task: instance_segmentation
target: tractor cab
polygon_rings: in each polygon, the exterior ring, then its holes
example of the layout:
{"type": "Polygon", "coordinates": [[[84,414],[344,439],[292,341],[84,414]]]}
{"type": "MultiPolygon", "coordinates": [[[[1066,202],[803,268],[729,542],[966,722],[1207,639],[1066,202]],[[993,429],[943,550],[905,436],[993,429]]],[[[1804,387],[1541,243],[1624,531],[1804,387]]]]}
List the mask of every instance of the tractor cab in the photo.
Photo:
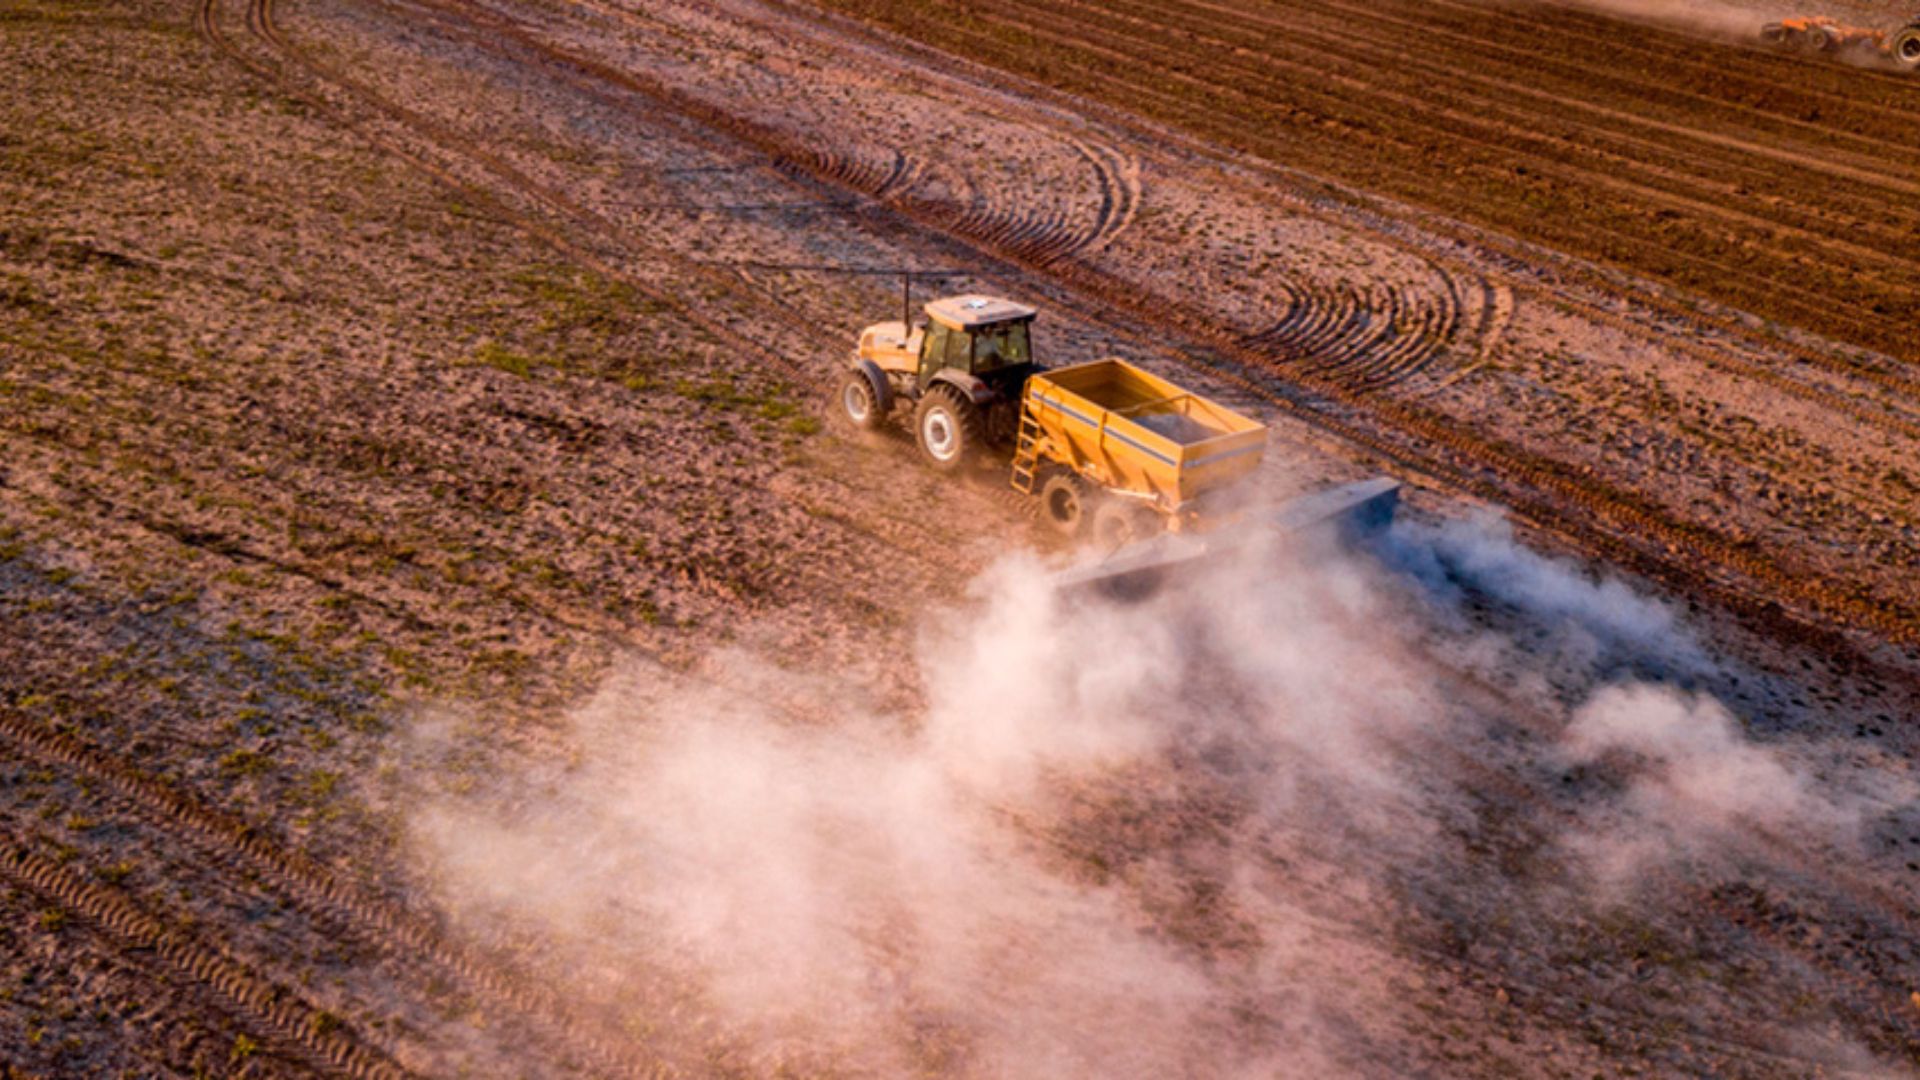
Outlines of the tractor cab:
{"type": "Polygon", "coordinates": [[[929,461],[941,469],[957,468],[979,445],[1012,442],[1018,425],[1023,389],[1028,378],[1042,369],[1034,360],[1031,332],[1037,309],[1005,299],[969,294],[939,299],[925,305],[926,322],[917,326],[903,321],[872,324],[862,331],[838,396],[849,420],[858,428],[873,430],[887,422],[896,402],[913,402],[916,434],[929,461]]]}
{"type": "Polygon", "coordinates": [[[942,370],[953,370],[990,382],[1000,382],[1010,377],[1023,377],[1033,366],[1031,328],[1037,309],[1007,300],[974,295],[965,295],[937,300],[925,305],[929,321],[920,337],[916,372],[918,385],[924,390],[942,370]]]}

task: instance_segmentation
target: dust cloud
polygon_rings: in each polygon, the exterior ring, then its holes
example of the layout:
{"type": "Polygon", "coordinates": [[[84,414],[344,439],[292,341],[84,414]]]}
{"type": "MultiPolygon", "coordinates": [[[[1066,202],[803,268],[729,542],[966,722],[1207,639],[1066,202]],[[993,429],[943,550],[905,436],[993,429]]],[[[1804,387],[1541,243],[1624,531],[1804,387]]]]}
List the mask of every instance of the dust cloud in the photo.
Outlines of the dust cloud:
{"type": "MultiPolygon", "coordinates": [[[[1552,851],[1603,876],[1657,873],[1663,853],[1697,853],[1718,834],[1818,816],[1840,841],[1853,818],[1783,747],[1753,742],[1725,707],[1642,670],[1701,671],[1713,663],[1668,609],[1618,584],[1524,550],[1496,521],[1400,526],[1372,551],[1349,555],[1307,548],[1255,552],[1138,603],[1068,602],[1052,596],[1036,560],[1011,558],[978,581],[969,605],[931,615],[898,660],[916,663],[927,703],[915,716],[872,710],[856,678],[735,650],[712,656],[696,679],[633,662],[571,715],[571,754],[417,795],[410,841],[439,901],[462,931],[539,956],[571,995],[603,1006],[667,1059],[700,1065],[1001,1076],[1326,1075],[1393,1068],[1390,1033],[1415,1023],[1392,986],[1407,961],[1395,947],[1389,874],[1425,864],[1476,874],[1444,826],[1474,811],[1449,751],[1499,719],[1455,699],[1449,671],[1496,665],[1558,728],[1546,768],[1607,767],[1622,774],[1601,817],[1575,817],[1552,851]]],[[[414,754],[437,768],[471,750],[452,723],[419,724],[414,754]]]]}
{"type": "MultiPolygon", "coordinates": [[[[1910,6],[1874,0],[1781,0],[1741,3],[1724,0],[1569,0],[1574,6],[1598,13],[1664,26],[1697,35],[1737,43],[1758,44],[1761,28],[1768,23],[1796,17],[1824,17],[1846,24],[1868,27],[1896,27],[1913,13],[1910,6]]],[[[1876,58],[1865,54],[1835,53],[1834,60],[1873,65],[1876,58]]],[[[1512,0],[1518,3],[1537,3],[1541,0],[1512,0]]]]}
{"type": "MultiPolygon", "coordinates": [[[[1575,0],[1575,6],[1604,14],[1664,25],[1702,35],[1726,39],[1756,41],[1761,25],[1782,16],[1733,3],[1693,2],[1686,0],[1575,0]]],[[[1807,14],[1796,10],[1786,14],[1807,14]]]]}
{"type": "Polygon", "coordinates": [[[1591,809],[1593,826],[1568,837],[1609,896],[1636,882],[1649,862],[1683,857],[1703,859],[1792,836],[1794,844],[1841,844],[1860,835],[1876,809],[1912,802],[1912,785],[1885,778],[1868,792],[1858,780],[1850,790],[1819,782],[1808,768],[1794,766],[1785,756],[1747,740],[1736,717],[1718,701],[1663,686],[1639,684],[1605,687],[1575,712],[1566,732],[1564,751],[1571,765],[1609,764],[1626,782],[1618,799],[1591,809]]]}

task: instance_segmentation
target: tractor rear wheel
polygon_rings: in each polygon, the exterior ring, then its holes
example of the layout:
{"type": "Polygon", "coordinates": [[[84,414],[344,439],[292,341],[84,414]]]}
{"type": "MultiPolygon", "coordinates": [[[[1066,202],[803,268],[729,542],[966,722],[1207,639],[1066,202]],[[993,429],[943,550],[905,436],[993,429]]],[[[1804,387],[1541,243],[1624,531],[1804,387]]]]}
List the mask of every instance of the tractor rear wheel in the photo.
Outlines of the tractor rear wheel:
{"type": "Polygon", "coordinates": [[[1889,44],[1889,53],[1898,65],[1908,69],[1920,69],[1920,23],[1907,26],[1896,32],[1889,44]]]}
{"type": "Polygon", "coordinates": [[[864,372],[856,370],[848,374],[840,386],[839,399],[842,410],[853,425],[860,430],[873,431],[881,427],[886,418],[881,409],[871,382],[864,372]]]}
{"type": "Polygon", "coordinates": [[[1053,530],[1068,539],[1077,539],[1083,534],[1090,516],[1089,507],[1090,496],[1086,485],[1078,476],[1070,472],[1056,471],[1042,485],[1039,495],[1042,516],[1053,530]]]}
{"type": "Polygon", "coordinates": [[[1094,541],[1104,549],[1113,550],[1148,539],[1160,531],[1160,523],[1156,514],[1142,505],[1122,499],[1111,499],[1094,508],[1091,527],[1094,541]]]}
{"type": "Polygon", "coordinates": [[[942,471],[953,471],[963,466],[985,440],[980,411],[966,395],[953,386],[941,384],[932,387],[921,400],[915,412],[916,439],[924,456],[933,467],[942,471]]]}
{"type": "Polygon", "coordinates": [[[1836,40],[1831,30],[1823,26],[1813,26],[1806,31],[1803,37],[1804,47],[1814,53],[1824,53],[1834,51],[1836,40]]]}

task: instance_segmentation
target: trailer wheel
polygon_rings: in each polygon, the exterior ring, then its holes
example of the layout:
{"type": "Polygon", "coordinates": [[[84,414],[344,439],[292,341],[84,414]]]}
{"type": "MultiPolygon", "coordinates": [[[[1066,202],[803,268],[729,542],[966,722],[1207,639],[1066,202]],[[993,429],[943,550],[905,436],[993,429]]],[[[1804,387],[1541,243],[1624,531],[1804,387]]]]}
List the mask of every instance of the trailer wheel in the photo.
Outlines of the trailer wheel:
{"type": "Polygon", "coordinates": [[[932,387],[921,400],[916,410],[915,423],[917,442],[929,463],[939,471],[952,471],[960,468],[983,443],[982,419],[978,408],[957,388],[943,383],[932,387]]]}
{"type": "Polygon", "coordinates": [[[1912,69],[1920,69],[1920,24],[1905,26],[1893,36],[1889,44],[1889,51],[1896,63],[1905,68],[1912,69]]]}
{"type": "Polygon", "coordinates": [[[1089,495],[1085,483],[1075,474],[1057,471],[1047,479],[1041,488],[1039,495],[1042,516],[1057,533],[1070,539],[1076,539],[1082,535],[1089,517],[1088,510],[1089,495]]]}
{"type": "Polygon", "coordinates": [[[1091,527],[1094,540],[1102,549],[1113,550],[1150,538],[1160,531],[1161,525],[1157,515],[1143,506],[1125,500],[1113,499],[1102,503],[1094,509],[1091,527]]]}
{"type": "Polygon", "coordinates": [[[885,415],[869,378],[863,371],[853,370],[842,382],[838,398],[842,410],[852,424],[860,430],[873,431],[881,427],[885,420],[885,415]]]}

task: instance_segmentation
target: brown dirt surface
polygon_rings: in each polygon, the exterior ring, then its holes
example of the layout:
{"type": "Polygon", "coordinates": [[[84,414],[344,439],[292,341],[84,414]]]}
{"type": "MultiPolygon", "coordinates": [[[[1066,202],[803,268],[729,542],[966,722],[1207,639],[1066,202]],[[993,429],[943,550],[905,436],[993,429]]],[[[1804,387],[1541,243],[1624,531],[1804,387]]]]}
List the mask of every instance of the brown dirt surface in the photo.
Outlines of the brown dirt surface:
{"type": "MultiPolygon", "coordinates": [[[[1920,79],[1724,41],[1726,19],[1677,24],[1663,5],[1006,2],[535,0],[20,0],[0,11],[0,992],[0,1064],[23,1075],[1155,1075],[1168,1053],[1193,1075],[1895,1075],[1920,1063],[1920,972],[1909,772],[1920,699],[1920,200],[1920,79]],[[952,272],[925,290],[999,292],[1037,303],[1049,363],[1121,354],[1271,422],[1274,446],[1251,488],[1268,498],[1385,470],[1414,483],[1407,518],[1440,538],[1469,504],[1504,507],[1530,544],[1616,575],[1562,586],[1686,632],[1629,648],[1494,579],[1548,571],[1522,557],[1491,572],[1423,531],[1304,607],[1377,653],[1339,681],[1381,686],[1333,720],[1367,730],[1365,782],[1285,741],[1223,731],[988,801],[997,848],[974,869],[1013,898],[1069,896],[1070,926],[1008,918],[984,971],[1015,977],[1054,952],[1169,957],[1131,1003],[1194,981],[1197,1023],[1128,1057],[1075,1057],[1103,1018],[1054,1008],[1113,972],[965,1008],[915,965],[916,933],[884,917],[854,934],[882,1020],[748,1019],[671,934],[636,942],[623,889],[503,900],[512,917],[478,916],[450,861],[423,858],[422,821],[482,794],[520,827],[656,737],[643,725],[594,737],[595,704],[638,669],[668,702],[716,686],[777,710],[784,731],[940,731],[956,691],[925,658],[965,654],[1007,549],[1055,550],[996,472],[951,481],[919,467],[908,439],[855,436],[825,403],[857,328],[898,311],[896,267],[952,272]],[[1590,701],[1636,678],[1722,703],[1785,787],[1779,801],[1861,821],[1862,840],[1768,821],[1662,860],[1626,903],[1576,895],[1598,806],[1633,805],[1633,752],[1568,761],[1590,701]],[[1797,789],[1881,792],[1871,814],[1797,789]],[[1426,724],[1370,726],[1401,708],[1426,724]]],[[[1315,709],[1206,646],[1218,612],[1165,607],[1170,674],[1209,721],[1315,709]]]]}

